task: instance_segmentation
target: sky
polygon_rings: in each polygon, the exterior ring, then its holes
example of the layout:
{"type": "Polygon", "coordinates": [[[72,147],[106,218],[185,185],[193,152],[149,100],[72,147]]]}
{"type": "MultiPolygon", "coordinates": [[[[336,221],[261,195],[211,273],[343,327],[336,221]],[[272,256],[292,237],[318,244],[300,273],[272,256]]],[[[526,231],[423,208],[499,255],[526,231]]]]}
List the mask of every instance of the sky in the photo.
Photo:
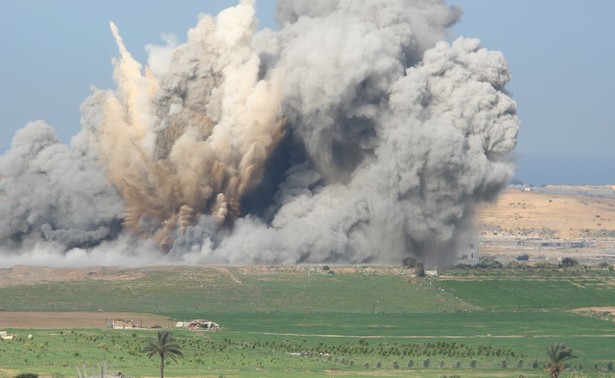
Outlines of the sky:
{"type": "MultiPolygon", "coordinates": [[[[615,11],[615,2],[598,0],[575,1],[569,0],[512,1],[494,0],[450,0],[447,4],[460,6],[465,11],[461,21],[452,29],[451,40],[461,36],[479,38],[486,49],[503,51],[512,70],[512,79],[507,87],[516,101],[522,125],[515,154],[518,164],[516,179],[528,184],[615,185],[615,96],[613,92],[615,85],[615,46],[610,22],[615,11]]],[[[146,62],[145,44],[163,44],[162,34],[174,33],[180,42],[185,40],[186,31],[197,23],[199,13],[214,14],[237,1],[207,0],[157,1],[155,7],[147,0],[85,2],[80,0],[35,1],[31,0],[1,0],[0,5],[0,32],[2,43],[0,66],[0,153],[9,148],[13,134],[31,120],[43,119],[55,128],[62,141],[67,142],[80,130],[80,105],[90,92],[90,87],[113,88],[111,59],[119,55],[109,27],[109,20],[116,23],[129,50],[142,63],[146,62]]],[[[256,0],[261,27],[275,28],[273,0],[256,0]]]]}

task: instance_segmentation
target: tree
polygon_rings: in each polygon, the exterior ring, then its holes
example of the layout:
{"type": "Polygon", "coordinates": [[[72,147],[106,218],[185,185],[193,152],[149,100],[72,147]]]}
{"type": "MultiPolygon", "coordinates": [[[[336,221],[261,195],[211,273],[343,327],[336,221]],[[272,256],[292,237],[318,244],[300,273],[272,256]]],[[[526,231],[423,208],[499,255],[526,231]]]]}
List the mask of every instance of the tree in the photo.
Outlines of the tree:
{"type": "Polygon", "coordinates": [[[415,274],[416,276],[421,278],[425,277],[425,271],[423,263],[417,263],[415,266],[415,274]]]}
{"type": "Polygon", "coordinates": [[[402,266],[409,268],[414,268],[418,262],[415,258],[408,256],[402,260],[402,266]]]}
{"type": "Polygon", "coordinates": [[[160,377],[164,378],[165,358],[170,358],[175,362],[178,356],[183,356],[181,349],[181,347],[173,337],[172,337],[170,332],[165,330],[159,330],[156,337],[151,338],[148,343],[143,349],[143,353],[147,353],[149,358],[157,354],[160,358],[160,377]]]}
{"type": "Polygon", "coordinates": [[[550,373],[551,378],[558,378],[561,372],[568,367],[567,361],[577,357],[573,355],[573,350],[562,343],[557,343],[555,344],[551,344],[547,350],[547,354],[549,358],[549,361],[546,366],[546,370],[550,373]]]}

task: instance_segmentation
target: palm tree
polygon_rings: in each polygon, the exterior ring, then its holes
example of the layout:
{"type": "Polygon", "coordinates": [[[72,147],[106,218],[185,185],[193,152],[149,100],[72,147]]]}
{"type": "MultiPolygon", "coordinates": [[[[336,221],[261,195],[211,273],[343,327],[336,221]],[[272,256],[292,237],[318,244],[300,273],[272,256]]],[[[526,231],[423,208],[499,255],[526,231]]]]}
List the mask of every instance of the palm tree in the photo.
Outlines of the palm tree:
{"type": "Polygon", "coordinates": [[[164,378],[165,357],[169,357],[175,362],[178,356],[183,356],[181,349],[181,347],[173,337],[172,337],[170,332],[165,330],[158,330],[156,338],[151,338],[148,344],[143,348],[143,353],[147,353],[148,357],[150,358],[155,355],[159,356],[161,361],[160,364],[160,377],[164,378]]]}
{"type": "Polygon", "coordinates": [[[560,373],[569,365],[565,362],[576,357],[572,354],[573,350],[564,344],[560,343],[555,344],[551,344],[547,350],[547,354],[550,361],[546,364],[546,369],[550,374],[551,378],[558,378],[560,373]]]}

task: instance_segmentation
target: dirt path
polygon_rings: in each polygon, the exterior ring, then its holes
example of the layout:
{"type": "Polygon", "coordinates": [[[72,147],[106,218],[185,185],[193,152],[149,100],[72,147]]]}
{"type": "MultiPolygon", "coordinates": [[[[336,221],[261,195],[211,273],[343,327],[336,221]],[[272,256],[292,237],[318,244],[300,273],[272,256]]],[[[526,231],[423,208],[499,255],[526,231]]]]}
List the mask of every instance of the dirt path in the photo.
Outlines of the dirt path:
{"type": "Polygon", "coordinates": [[[10,312],[0,311],[0,329],[15,328],[37,329],[100,328],[105,328],[107,324],[114,320],[131,320],[138,326],[144,328],[150,328],[156,325],[165,327],[169,325],[170,320],[163,316],[150,314],[138,313],[106,312],[10,312]]]}
{"type": "Polygon", "coordinates": [[[226,274],[229,275],[229,276],[233,281],[234,282],[241,285],[243,284],[229,269],[222,267],[214,267],[216,270],[226,274]]]}
{"type": "MultiPolygon", "coordinates": [[[[420,336],[416,335],[406,336],[384,335],[347,335],[325,334],[311,334],[289,333],[256,332],[255,332],[244,332],[244,333],[264,335],[281,336],[308,337],[339,338],[353,338],[376,339],[467,339],[490,338],[516,339],[519,338],[551,338],[560,337],[563,335],[492,335],[488,334],[484,335],[471,335],[467,336],[451,335],[426,335],[420,336]]],[[[567,337],[581,337],[604,338],[615,338],[615,334],[603,334],[599,335],[579,334],[565,335],[567,337]]]]}
{"type": "Polygon", "coordinates": [[[615,315],[615,306],[609,306],[607,307],[590,307],[580,308],[572,310],[574,312],[592,311],[595,312],[608,312],[612,315],[615,315]]]}

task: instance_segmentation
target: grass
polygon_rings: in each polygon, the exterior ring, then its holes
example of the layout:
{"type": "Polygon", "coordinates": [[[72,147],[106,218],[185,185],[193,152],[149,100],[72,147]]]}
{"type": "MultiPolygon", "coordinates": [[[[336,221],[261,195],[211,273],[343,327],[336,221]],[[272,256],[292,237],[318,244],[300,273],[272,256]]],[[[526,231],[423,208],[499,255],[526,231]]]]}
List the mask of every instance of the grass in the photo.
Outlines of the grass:
{"type": "MultiPolygon", "coordinates": [[[[563,342],[572,347],[578,356],[573,362],[577,377],[607,377],[606,365],[615,359],[612,350],[615,334],[615,323],[562,311],[569,308],[596,305],[615,305],[611,283],[614,276],[597,273],[492,271],[470,276],[465,272],[427,280],[413,279],[399,268],[361,269],[330,274],[320,267],[273,268],[249,270],[230,268],[161,268],[140,270],[134,279],[126,280],[93,280],[0,288],[0,302],[5,310],[75,310],[158,312],[179,320],[206,318],[220,323],[224,329],[214,333],[174,330],[173,334],[181,341],[186,357],[166,368],[168,376],[239,376],[243,377],[270,376],[308,377],[321,376],[398,376],[439,377],[457,374],[466,377],[542,377],[547,345],[553,342],[563,342]],[[429,369],[422,368],[425,359],[430,361],[429,369]],[[538,369],[530,367],[534,360],[538,361],[538,369]]],[[[0,343],[0,377],[14,376],[17,372],[32,371],[49,376],[75,376],[75,367],[107,360],[115,369],[133,377],[154,376],[158,373],[157,361],[148,359],[139,351],[154,331],[118,331],[98,329],[94,330],[8,330],[18,335],[18,340],[0,343]]]]}
{"type": "Polygon", "coordinates": [[[515,279],[494,277],[475,280],[441,279],[437,281],[437,285],[452,295],[481,308],[497,311],[538,310],[546,309],[553,310],[565,310],[585,307],[608,306],[614,306],[615,290],[615,278],[597,278],[585,276],[575,277],[557,277],[548,279],[515,279]]]}
{"type": "Polygon", "coordinates": [[[87,310],[146,312],[167,312],[179,309],[194,312],[263,312],[270,311],[293,312],[348,312],[363,313],[375,311],[405,313],[471,310],[476,308],[432,286],[429,282],[410,278],[403,270],[390,268],[384,274],[371,272],[367,269],[350,274],[331,274],[319,267],[307,267],[295,270],[269,271],[265,273],[247,272],[239,268],[212,269],[202,268],[183,268],[170,271],[166,269],[145,270],[142,277],[129,280],[94,280],[50,283],[43,285],[19,285],[0,289],[0,309],[14,311],[64,311],[87,310]]]}
{"type": "MultiPolygon", "coordinates": [[[[245,332],[351,336],[358,337],[377,337],[402,338],[427,336],[436,338],[459,337],[485,338],[498,336],[503,337],[555,337],[565,335],[615,335],[615,324],[600,320],[571,313],[553,312],[512,312],[508,313],[488,312],[463,312],[459,313],[415,313],[401,314],[389,313],[367,314],[328,313],[318,314],[292,313],[233,313],[207,314],[224,325],[225,332],[245,332]]],[[[200,313],[168,313],[171,317],[179,319],[190,319],[204,314],[200,313]]]]}
{"type": "MultiPolygon", "coordinates": [[[[349,326],[341,314],[328,318],[326,325],[348,337],[323,334],[318,324],[307,324],[301,314],[281,313],[271,319],[271,314],[229,314],[225,320],[230,328],[214,333],[172,330],[181,343],[186,357],[169,366],[167,370],[169,376],[233,375],[250,376],[257,373],[266,376],[297,374],[308,371],[316,375],[325,375],[327,370],[351,372],[408,370],[408,361],[414,361],[413,371],[421,369],[424,359],[430,359],[430,370],[439,370],[443,376],[448,371],[460,371],[467,377],[487,371],[515,374],[537,372],[529,365],[536,358],[541,368],[545,362],[544,351],[551,342],[560,341],[574,346],[579,358],[575,363],[584,365],[584,371],[594,374],[593,367],[597,363],[603,370],[612,357],[611,351],[612,339],[604,339],[593,336],[575,336],[570,333],[580,319],[576,316],[548,318],[558,313],[544,313],[536,326],[540,327],[550,320],[562,325],[555,335],[491,335],[472,336],[470,327],[456,331],[456,337],[452,338],[445,331],[455,332],[452,326],[428,338],[415,326],[425,321],[427,314],[416,314],[408,320],[402,314],[379,314],[363,317],[349,326]],[[505,370],[498,366],[505,359],[508,366],[505,370]],[[469,369],[472,360],[477,362],[476,369],[469,369]],[[516,368],[517,361],[523,361],[524,368],[516,368]],[[461,369],[453,368],[458,361],[461,369]],[[365,332],[365,324],[371,327],[365,332]],[[396,361],[400,369],[394,369],[396,361]],[[438,368],[444,361],[444,369],[438,368]]],[[[154,331],[97,330],[10,330],[19,336],[15,342],[0,342],[2,365],[20,371],[35,368],[39,374],[72,376],[76,367],[85,364],[93,366],[102,361],[109,361],[113,368],[132,376],[155,376],[157,372],[156,359],[149,360],[140,351],[148,338],[154,335],[154,331]],[[25,337],[28,333],[33,335],[31,341],[25,337]]],[[[454,322],[461,324],[467,322],[466,314],[440,314],[432,323],[454,322]]],[[[536,314],[518,314],[517,318],[491,325],[492,329],[518,327],[526,315],[530,318],[536,314]]],[[[605,322],[589,319],[585,327],[592,326],[595,333],[604,331],[605,322]]],[[[493,322],[497,313],[475,319],[476,324],[493,322]]]]}

